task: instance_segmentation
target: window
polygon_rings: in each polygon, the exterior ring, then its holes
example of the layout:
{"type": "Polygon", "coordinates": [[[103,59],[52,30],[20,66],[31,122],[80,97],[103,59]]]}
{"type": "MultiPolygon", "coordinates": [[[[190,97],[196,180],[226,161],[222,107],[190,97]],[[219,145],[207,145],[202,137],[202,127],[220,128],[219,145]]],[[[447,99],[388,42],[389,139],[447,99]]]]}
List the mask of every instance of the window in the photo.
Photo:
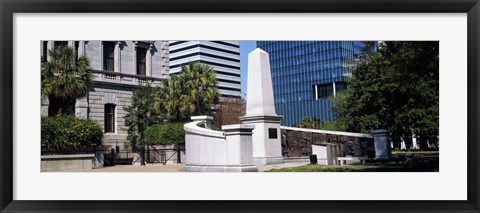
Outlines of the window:
{"type": "Polygon", "coordinates": [[[68,41],[54,41],[54,48],[61,47],[67,47],[68,45],[68,41]]]}
{"type": "Polygon", "coordinates": [[[114,133],[115,131],[115,105],[113,104],[105,104],[105,132],[108,133],[114,133]]]}
{"type": "Polygon", "coordinates": [[[75,41],[74,43],[75,49],[75,62],[79,61],[78,60],[79,54],[79,41],[75,41]]]}
{"type": "Polygon", "coordinates": [[[318,98],[328,98],[328,96],[333,95],[333,86],[330,82],[330,84],[326,84],[320,85],[318,87],[318,98]]]}
{"type": "Polygon", "coordinates": [[[313,87],[314,91],[314,95],[316,96],[315,100],[328,98],[328,96],[333,95],[333,85],[332,83],[328,83],[326,84],[322,84],[316,85],[313,87]],[[316,88],[316,92],[315,90],[316,88]]]}
{"type": "Polygon", "coordinates": [[[115,46],[114,42],[103,42],[103,70],[112,71],[114,71],[114,50],[115,46]]]}
{"type": "Polygon", "coordinates": [[[43,41],[42,44],[42,60],[45,61],[47,60],[48,50],[48,41],[43,41]]]}
{"type": "MultiPolygon", "coordinates": [[[[313,94],[315,100],[328,98],[329,96],[334,95],[334,91],[333,83],[326,83],[328,84],[324,84],[314,85],[312,86],[313,94]]],[[[346,86],[346,82],[335,82],[335,93],[337,93],[346,89],[347,85],[346,86]]]]}
{"type": "Polygon", "coordinates": [[[137,47],[136,52],[137,73],[137,75],[141,75],[145,76],[146,74],[146,57],[147,49],[145,48],[137,47]]]}

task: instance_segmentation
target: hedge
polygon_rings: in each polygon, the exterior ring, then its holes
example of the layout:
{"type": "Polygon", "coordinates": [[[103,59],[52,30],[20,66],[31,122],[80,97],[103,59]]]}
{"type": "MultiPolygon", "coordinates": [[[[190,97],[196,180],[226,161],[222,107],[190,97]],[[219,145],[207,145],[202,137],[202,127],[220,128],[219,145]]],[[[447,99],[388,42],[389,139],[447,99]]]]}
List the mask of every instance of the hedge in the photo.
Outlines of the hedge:
{"type": "Polygon", "coordinates": [[[102,144],[103,131],[100,125],[95,122],[76,118],[72,116],[60,116],[56,117],[42,117],[41,122],[41,141],[42,149],[46,149],[50,151],[71,151],[85,147],[98,146],[102,144]]]}
{"type": "Polygon", "coordinates": [[[162,145],[177,144],[184,143],[185,139],[185,135],[183,127],[184,123],[167,123],[163,124],[159,124],[153,125],[146,129],[144,132],[145,141],[153,145],[162,145]]]}

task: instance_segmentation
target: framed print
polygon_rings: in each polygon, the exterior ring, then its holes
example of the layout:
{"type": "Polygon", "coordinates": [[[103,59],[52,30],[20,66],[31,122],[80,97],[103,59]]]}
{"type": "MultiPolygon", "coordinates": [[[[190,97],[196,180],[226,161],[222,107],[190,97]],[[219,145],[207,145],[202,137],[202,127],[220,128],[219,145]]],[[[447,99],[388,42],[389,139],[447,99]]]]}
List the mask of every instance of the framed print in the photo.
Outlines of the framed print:
{"type": "Polygon", "coordinates": [[[291,212],[336,211],[341,212],[372,211],[433,212],[479,212],[478,104],[479,86],[479,5],[477,0],[396,1],[261,1],[147,1],[143,2],[123,1],[70,2],[69,1],[2,1],[1,48],[1,159],[0,212],[84,212],[176,212],[205,211],[264,212],[270,211],[291,212]]]}

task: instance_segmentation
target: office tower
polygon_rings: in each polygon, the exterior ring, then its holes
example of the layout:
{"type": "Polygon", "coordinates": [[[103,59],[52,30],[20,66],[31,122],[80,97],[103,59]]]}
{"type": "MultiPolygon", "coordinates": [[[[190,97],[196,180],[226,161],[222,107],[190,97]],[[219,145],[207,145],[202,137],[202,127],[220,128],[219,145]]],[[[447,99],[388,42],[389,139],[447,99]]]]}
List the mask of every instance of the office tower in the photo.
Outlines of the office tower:
{"type": "Polygon", "coordinates": [[[228,97],[241,98],[240,67],[240,49],[238,41],[170,41],[169,46],[169,51],[170,75],[180,74],[181,66],[194,62],[198,62],[212,66],[216,73],[220,95],[223,97],[228,97]]]}
{"type": "Polygon", "coordinates": [[[361,49],[364,42],[356,41],[257,41],[257,47],[258,47],[269,53],[273,84],[276,113],[284,116],[282,120],[282,125],[289,126],[295,126],[305,117],[310,117],[319,122],[330,121],[335,117],[331,108],[332,104],[330,98],[335,97],[337,93],[345,89],[349,85],[345,82],[351,75],[356,63],[361,55],[361,49]]]}

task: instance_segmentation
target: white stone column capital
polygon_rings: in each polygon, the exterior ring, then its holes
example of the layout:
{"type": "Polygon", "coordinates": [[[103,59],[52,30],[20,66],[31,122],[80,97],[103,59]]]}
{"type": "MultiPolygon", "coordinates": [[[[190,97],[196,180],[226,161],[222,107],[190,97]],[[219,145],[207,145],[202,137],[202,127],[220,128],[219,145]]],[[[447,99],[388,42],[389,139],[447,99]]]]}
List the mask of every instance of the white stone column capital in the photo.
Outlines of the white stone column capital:
{"type": "Polygon", "coordinates": [[[204,123],[206,129],[211,129],[211,126],[213,122],[213,117],[211,116],[201,115],[203,116],[192,116],[191,119],[193,121],[202,121],[202,123],[204,123]]]}

